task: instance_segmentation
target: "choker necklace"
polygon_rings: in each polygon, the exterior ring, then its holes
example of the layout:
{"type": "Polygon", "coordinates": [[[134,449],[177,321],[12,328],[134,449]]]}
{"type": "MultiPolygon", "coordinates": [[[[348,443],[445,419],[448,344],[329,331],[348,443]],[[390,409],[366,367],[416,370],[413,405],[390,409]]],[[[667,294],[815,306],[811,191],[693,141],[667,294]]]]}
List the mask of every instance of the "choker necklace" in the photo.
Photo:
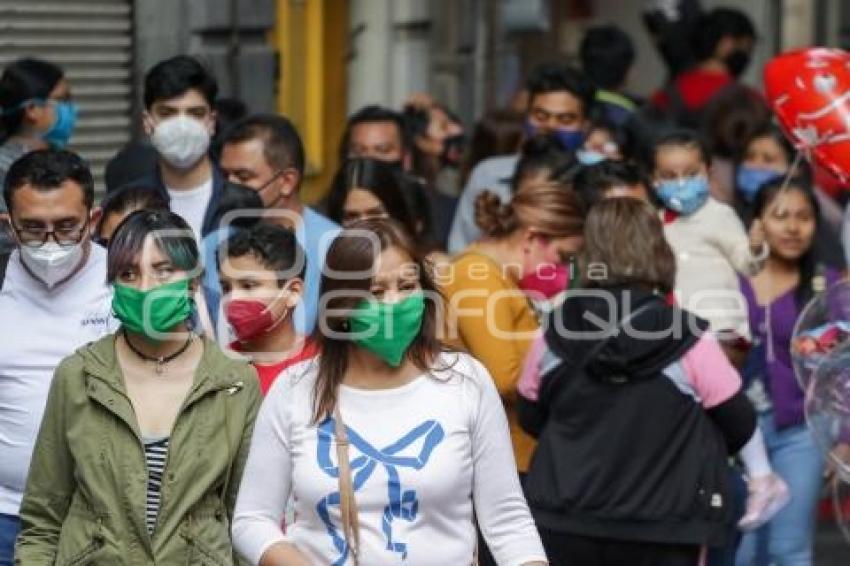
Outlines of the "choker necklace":
{"type": "Polygon", "coordinates": [[[143,360],[153,362],[156,364],[155,370],[157,375],[161,375],[164,371],[163,365],[172,361],[186,351],[190,345],[194,337],[194,333],[190,332],[186,341],[179,350],[167,356],[160,356],[158,357],[150,356],[142,352],[133,345],[127,334],[126,329],[122,329],[123,336],[126,344],[133,353],[143,360]]]}

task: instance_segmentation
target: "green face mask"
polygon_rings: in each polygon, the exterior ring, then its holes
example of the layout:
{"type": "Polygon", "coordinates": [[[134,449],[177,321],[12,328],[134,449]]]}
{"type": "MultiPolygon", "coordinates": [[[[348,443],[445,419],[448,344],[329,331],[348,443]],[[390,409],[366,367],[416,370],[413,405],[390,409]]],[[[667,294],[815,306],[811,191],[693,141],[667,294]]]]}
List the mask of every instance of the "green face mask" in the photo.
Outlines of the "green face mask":
{"type": "Polygon", "coordinates": [[[364,300],[354,309],[349,318],[350,330],[357,335],[353,342],[375,354],[392,367],[400,366],[406,352],[420,330],[425,307],[424,296],[421,292],[417,292],[398,302],[390,304],[377,301],[364,300]]]}
{"type": "Polygon", "coordinates": [[[168,332],[191,315],[193,308],[188,278],[161,285],[144,291],[115,283],[112,306],[115,315],[127,330],[155,339],[161,334],[168,332]]]}

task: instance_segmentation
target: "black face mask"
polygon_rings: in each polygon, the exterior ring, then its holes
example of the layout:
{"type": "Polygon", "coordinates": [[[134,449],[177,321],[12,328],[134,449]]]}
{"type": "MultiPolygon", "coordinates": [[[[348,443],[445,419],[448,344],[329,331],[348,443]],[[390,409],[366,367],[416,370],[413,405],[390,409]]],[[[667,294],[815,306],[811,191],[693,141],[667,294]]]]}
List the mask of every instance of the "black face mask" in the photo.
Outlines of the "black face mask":
{"type": "Polygon", "coordinates": [[[449,137],[444,140],[444,147],[441,156],[441,164],[448,166],[458,166],[463,156],[463,153],[466,142],[466,138],[464,134],[458,134],[453,136],[449,137]]]}
{"type": "Polygon", "coordinates": [[[739,77],[746,69],[749,64],[751,56],[749,52],[744,50],[735,50],[725,58],[724,62],[728,70],[733,77],[739,77]]]}
{"type": "Polygon", "coordinates": [[[384,163],[393,169],[394,172],[398,173],[402,173],[404,169],[403,164],[403,160],[380,160],[384,163]]]}
{"type": "Polygon", "coordinates": [[[238,215],[232,220],[232,224],[238,227],[249,227],[256,223],[260,218],[260,213],[264,208],[264,204],[260,196],[257,191],[242,185],[228,182],[225,185],[218,204],[214,225],[218,227],[220,223],[228,212],[248,211],[253,210],[254,214],[238,215]]]}

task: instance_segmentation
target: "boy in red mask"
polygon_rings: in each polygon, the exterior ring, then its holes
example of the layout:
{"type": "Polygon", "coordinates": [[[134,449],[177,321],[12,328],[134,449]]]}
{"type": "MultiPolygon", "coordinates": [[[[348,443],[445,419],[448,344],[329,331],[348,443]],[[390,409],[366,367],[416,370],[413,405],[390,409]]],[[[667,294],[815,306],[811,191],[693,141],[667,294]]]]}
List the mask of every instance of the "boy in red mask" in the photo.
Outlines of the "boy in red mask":
{"type": "Polygon", "coordinates": [[[251,227],[235,232],[220,248],[217,259],[223,296],[223,310],[235,340],[230,344],[230,348],[247,356],[255,367],[259,376],[262,393],[266,394],[279,374],[289,366],[314,356],[316,352],[314,344],[295,331],[292,314],[302,295],[306,260],[304,252],[296,240],[294,232],[281,226],[261,222],[251,227]]]}

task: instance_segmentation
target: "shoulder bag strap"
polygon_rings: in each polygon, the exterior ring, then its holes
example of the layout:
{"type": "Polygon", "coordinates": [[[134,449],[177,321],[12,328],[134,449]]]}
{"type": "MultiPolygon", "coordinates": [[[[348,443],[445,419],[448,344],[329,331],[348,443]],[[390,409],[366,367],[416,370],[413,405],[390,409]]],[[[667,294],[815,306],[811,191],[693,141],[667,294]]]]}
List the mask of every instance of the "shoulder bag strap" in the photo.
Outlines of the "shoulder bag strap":
{"type": "MultiPolygon", "coordinates": [[[[355,566],[359,565],[359,527],[358,512],[349,460],[349,443],[347,433],[338,406],[338,401],[333,412],[335,424],[335,441],[339,475],[338,482],[340,497],[340,506],[344,537],[350,552],[355,566]]],[[[476,544],[473,557],[473,566],[479,566],[479,550],[476,537],[476,544]]]]}
{"type": "Polygon", "coordinates": [[[349,442],[346,430],[339,409],[338,400],[333,413],[335,424],[335,441],[338,466],[338,479],[340,498],[340,508],[342,520],[344,537],[355,566],[359,564],[359,524],[357,507],[353,485],[349,459],[349,442]]]}

